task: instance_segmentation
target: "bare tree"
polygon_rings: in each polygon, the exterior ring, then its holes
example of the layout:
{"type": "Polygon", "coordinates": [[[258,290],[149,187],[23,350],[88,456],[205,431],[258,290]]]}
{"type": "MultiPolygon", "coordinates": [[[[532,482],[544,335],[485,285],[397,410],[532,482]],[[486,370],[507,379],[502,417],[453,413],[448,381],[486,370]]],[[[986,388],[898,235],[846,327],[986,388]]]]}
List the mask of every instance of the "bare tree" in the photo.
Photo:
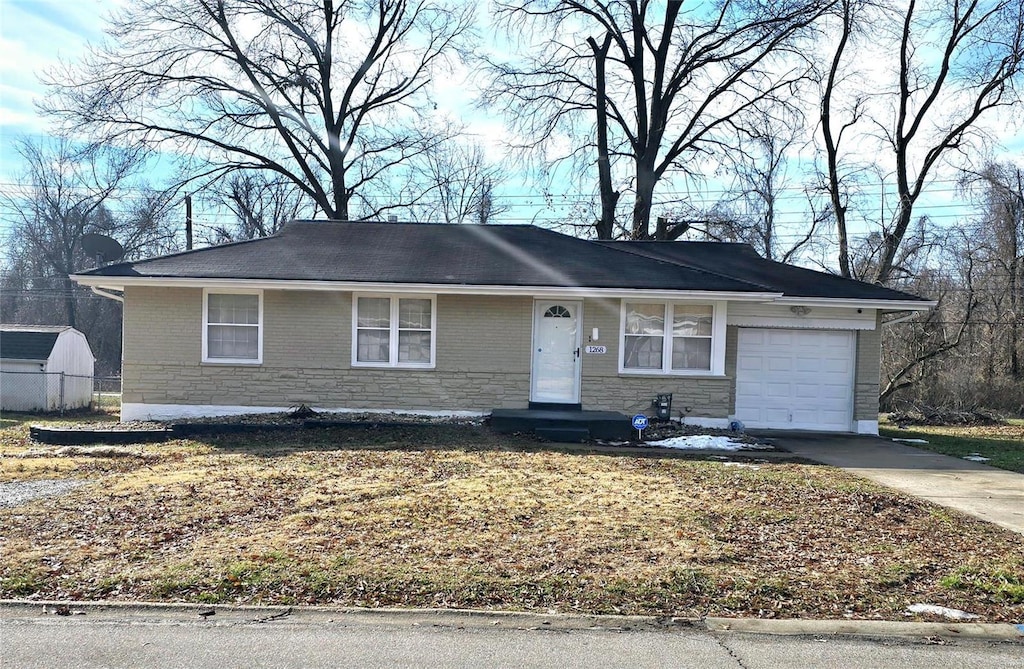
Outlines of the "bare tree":
{"type": "Polygon", "coordinates": [[[970,173],[965,176],[968,186],[980,190],[978,196],[983,208],[983,214],[973,227],[975,251],[984,269],[984,279],[991,304],[989,316],[994,333],[998,333],[990,347],[989,363],[990,377],[995,373],[997,357],[1004,361],[1005,369],[1013,379],[1022,380],[1022,349],[1024,345],[1019,334],[1024,328],[1024,170],[1017,166],[1006,164],[989,164],[977,173],[970,173]]]}
{"type": "Polygon", "coordinates": [[[64,296],[63,319],[67,325],[77,326],[75,286],[67,275],[93,264],[81,245],[83,235],[90,233],[106,234],[121,240],[128,255],[170,242],[172,236],[162,223],[166,198],[157,198],[155,208],[147,212],[148,219],[141,220],[144,207],[128,216],[113,213],[110,206],[119,199],[118,190],[131,185],[143,166],[146,154],[139,148],[116,148],[99,145],[81,146],[66,138],[52,138],[39,143],[24,139],[16,141],[17,150],[25,162],[25,174],[12,189],[0,195],[0,206],[8,223],[8,256],[13,259],[24,258],[24,266],[32,266],[37,278],[59,285],[64,296]]]}
{"type": "Polygon", "coordinates": [[[779,109],[780,115],[765,112],[752,119],[739,135],[737,147],[726,155],[721,173],[732,180],[725,181],[725,195],[706,213],[691,212],[678,218],[692,218],[690,229],[712,239],[746,242],[765,258],[790,263],[812,242],[826,218],[816,213],[809,202],[809,213],[803,223],[784,226],[780,220],[780,208],[800,190],[793,188],[789,174],[789,155],[799,148],[804,129],[802,116],[787,109],[779,109]]]}
{"type": "Polygon", "coordinates": [[[75,285],[67,275],[95,265],[82,245],[83,236],[92,232],[111,236],[121,242],[128,259],[176,249],[175,238],[168,219],[173,193],[155,190],[136,180],[145,165],[146,152],[139,148],[120,148],[98,145],[82,145],[66,138],[51,138],[43,141],[17,140],[16,146],[25,163],[25,172],[11,188],[0,193],[0,206],[7,229],[1,286],[3,321],[36,324],[64,324],[79,328],[87,334],[104,369],[117,369],[120,357],[120,319],[115,302],[95,296],[75,285]]]}
{"type": "Polygon", "coordinates": [[[233,218],[231,224],[209,226],[208,235],[210,243],[216,243],[265,237],[275,234],[287,221],[313,216],[315,208],[292,181],[260,171],[248,171],[234,173],[214,184],[212,190],[214,202],[230,211],[233,218]]]}
{"type": "Polygon", "coordinates": [[[524,24],[534,28],[533,34],[553,35],[536,46],[537,53],[524,63],[490,63],[494,81],[485,99],[492,104],[504,104],[528,139],[527,147],[549,147],[551,138],[568,135],[572,149],[561,157],[588,166],[597,161],[602,210],[597,233],[602,238],[613,233],[609,216],[620,200],[611,175],[623,160],[630,167],[619,179],[633,190],[632,216],[625,234],[638,240],[652,237],[650,226],[656,185],[670,173],[691,173],[690,160],[726,148],[749,110],[788,98],[812,66],[795,44],[837,0],[807,0],[800,2],[773,0],[650,3],[644,0],[593,2],[583,0],[531,0],[499,6],[499,14],[511,30],[521,31],[524,24]],[[596,139],[588,136],[592,126],[596,139]]]}
{"type": "Polygon", "coordinates": [[[878,283],[887,283],[896,271],[901,248],[914,221],[914,208],[941,162],[967,150],[982,134],[980,123],[998,110],[1020,102],[1020,87],[1024,62],[1024,5],[1018,0],[911,0],[894,7],[854,0],[841,0],[839,37],[829,62],[822,93],[821,124],[825,153],[825,180],[837,225],[840,272],[845,276],[856,276],[847,213],[852,173],[864,168],[852,155],[865,152],[864,137],[856,128],[867,125],[879,137],[886,154],[877,159],[893,161],[898,203],[890,220],[883,220],[873,271],[861,278],[878,283]],[[893,84],[887,87],[875,77],[868,81],[845,75],[861,58],[856,49],[858,37],[870,29],[874,49],[883,59],[887,49],[896,55],[893,84]]]}
{"type": "Polygon", "coordinates": [[[496,165],[489,164],[480,146],[453,142],[424,154],[420,169],[429,188],[427,197],[422,204],[414,209],[413,216],[416,220],[437,221],[448,223],[475,223],[486,224],[495,216],[507,211],[508,207],[499,203],[494,187],[506,178],[504,170],[496,165]]]}
{"type": "Polygon", "coordinates": [[[213,178],[236,171],[262,170],[293,183],[328,217],[347,220],[357,211],[369,218],[410,203],[375,198],[375,189],[400,177],[404,163],[447,140],[420,118],[433,107],[427,91],[433,75],[455,54],[470,31],[472,11],[468,4],[458,8],[431,1],[379,0],[143,0],[132,4],[111,21],[111,43],[93,48],[84,62],[49,74],[52,95],[43,106],[44,110],[99,136],[142,141],[194,159],[193,177],[213,178]]]}

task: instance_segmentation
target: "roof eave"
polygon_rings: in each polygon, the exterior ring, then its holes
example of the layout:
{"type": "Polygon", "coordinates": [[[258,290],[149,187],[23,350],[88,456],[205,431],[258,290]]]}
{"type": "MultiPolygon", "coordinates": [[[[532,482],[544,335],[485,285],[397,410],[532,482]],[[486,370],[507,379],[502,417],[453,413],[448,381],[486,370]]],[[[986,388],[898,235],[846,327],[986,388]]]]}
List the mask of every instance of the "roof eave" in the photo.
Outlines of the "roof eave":
{"type": "Polygon", "coordinates": [[[937,301],[887,299],[837,298],[783,296],[774,303],[789,306],[849,307],[879,309],[890,311],[929,311],[938,305],[937,301]]]}
{"type": "Polygon", "coordinates": [[[94,275],[71,275],[71,279],[82,285],[107,290],[124,290],[126,286],[153,286],[191,288],[275,289],[323,291],[413,293],[433,293],[479,295],[568,295],[654,299],[692,296],[704,299],[756,302],[767,302],[787,306],[808,306],[882,309],[888,311],[926,311],[936,307],[937,301],[807,297],[788,296],[778,292],[750,292],[587,287],[408,283],[294,280],[280,279],[258,279],[174,277],[113,277],[94,275]]]}
{"type": "Polygon", "coordinates": [[[92,275],[71,275],[70,278],[81,285],[108,290],[123,290],[128,286],[152,286],[190,288],[277,289],[322,291],[462,294],[471,295],[525,295],[542,296],[549,295],[568,296],[617,297],[643,299],[676,298],[693,295],[702,299],[761,302],[778,300],[783,294],[775,292],[757,292],[585,287],[521,285],[489,285],[369,282],[262,279],[157,277],[112,277],[92,275]]]}

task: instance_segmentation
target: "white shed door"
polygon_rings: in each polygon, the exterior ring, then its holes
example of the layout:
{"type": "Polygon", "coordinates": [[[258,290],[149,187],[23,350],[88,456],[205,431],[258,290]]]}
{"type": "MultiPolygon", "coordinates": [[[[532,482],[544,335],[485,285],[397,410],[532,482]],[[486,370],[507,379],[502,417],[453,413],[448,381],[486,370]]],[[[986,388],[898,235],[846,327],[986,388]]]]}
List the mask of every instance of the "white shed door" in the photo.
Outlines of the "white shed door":
{"type": "Polygon", "coordinates": [[[736,385],[736,417],[748,427],[778,429],[799,429],[829,431],[849,431],[853,429],[853,393],[855,369],[855,333],[844,331],[799,330],[739,328],[736,385]]]}

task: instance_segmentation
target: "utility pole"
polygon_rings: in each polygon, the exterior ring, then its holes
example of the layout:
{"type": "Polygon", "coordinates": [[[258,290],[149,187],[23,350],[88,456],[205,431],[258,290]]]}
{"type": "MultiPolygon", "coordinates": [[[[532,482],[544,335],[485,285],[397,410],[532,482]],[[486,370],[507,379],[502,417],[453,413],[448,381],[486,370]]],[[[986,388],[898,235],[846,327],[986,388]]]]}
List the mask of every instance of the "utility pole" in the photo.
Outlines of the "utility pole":
{"type": "Polygon", "coordinates": [[[186,207],[185,220],[186,246],[186,250],[192,250],[193,246],[193,231],[192,208],[192,200],[190,194],[185,194],[185,209],[186,207]]]}

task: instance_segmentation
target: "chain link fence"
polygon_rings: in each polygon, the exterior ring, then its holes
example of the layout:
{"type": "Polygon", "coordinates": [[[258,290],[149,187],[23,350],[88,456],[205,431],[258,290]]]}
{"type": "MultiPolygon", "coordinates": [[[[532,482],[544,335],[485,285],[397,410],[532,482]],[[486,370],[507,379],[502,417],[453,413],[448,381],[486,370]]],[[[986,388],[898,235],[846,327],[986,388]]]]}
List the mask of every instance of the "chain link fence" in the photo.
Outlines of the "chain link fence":
{"type": "Polygon", "coordinates": [[[91,409],[116,409],[120,406],[121,386],[120,377],[103,377],[75,375],[58,372],[0,370],[0,410],[7,412],[63,413],[70,410],[91,409]]]}
{"type": "Polygon", "coordinates": [[[115,410],[119,411],[121,403],[122,381],[121,377],[105,377],[95,376],[93,379],[93,389],[92,408],[95,410],[115,410]]]}

